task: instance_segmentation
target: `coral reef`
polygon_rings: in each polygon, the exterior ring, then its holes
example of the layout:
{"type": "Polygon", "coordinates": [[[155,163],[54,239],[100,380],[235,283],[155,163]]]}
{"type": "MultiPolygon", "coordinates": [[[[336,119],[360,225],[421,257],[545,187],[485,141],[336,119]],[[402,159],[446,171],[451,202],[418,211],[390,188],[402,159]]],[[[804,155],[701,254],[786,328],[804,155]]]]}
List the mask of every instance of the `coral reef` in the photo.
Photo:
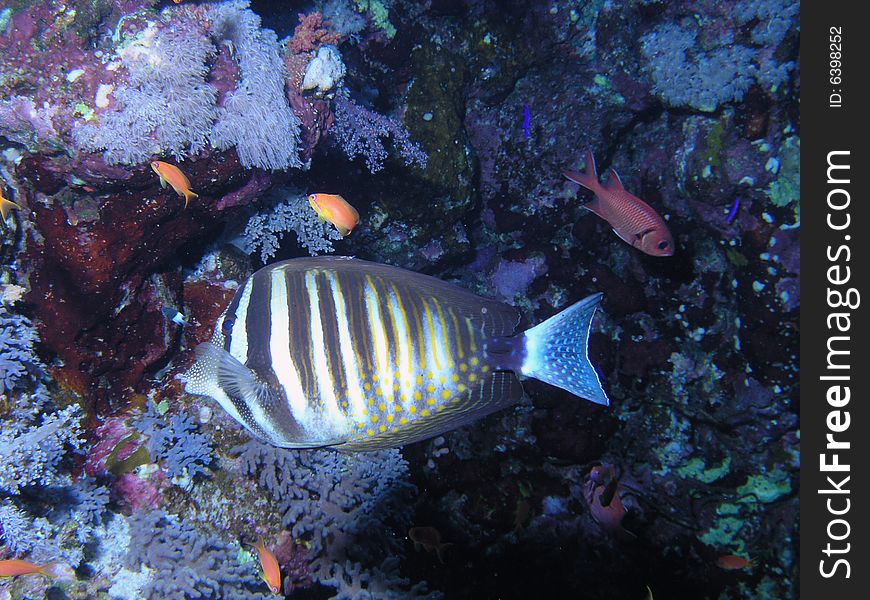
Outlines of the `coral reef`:
{"type": "Polygon", "coordinates": [[[800,229],[799,3],[789,0],[733,2],[446,2],[318,0],[314,3],[105,1],[9,2],[0,13],[0,192],[17,204],[0,225],[0,557],[56,562],[56,577],[26,576],[0,580],[0,598],[270,597],[250,545],[262,539],[282,567],[285,598],[644,597],[647,585],[657,598],[797,598],[799,429],[797,404],[800,229]],[[425,272],[514,306],[531,326],[595,291],[605,295],[589,336],[589,353],[612,405],[599,408],[532,379],[524,382],[525,401],[458,430],[396,450],[358,454],[265,447],[206,398],[187,395],[180,379],[239,286],[261,262],[331,252],[425,272]],[[614,168],[626,190],[647,202],[665,220],[677,247],[671,258],[638,253],[589,210],[562,172],[579,168],[590,149],[602,175],[614,168]],[[360,225],[344,239],[307,204],[310,193],[340,194],[360,212],[360,225]],[[177,166],[198,196],[188,203],[162,184],[148,164],[155,159],[177,166]],[[448,545],[440,554],[416,552],[407,532],[417,526],[448,545]],[[737,556],[746,568],[724,570],[721,559],[737,556]]]}

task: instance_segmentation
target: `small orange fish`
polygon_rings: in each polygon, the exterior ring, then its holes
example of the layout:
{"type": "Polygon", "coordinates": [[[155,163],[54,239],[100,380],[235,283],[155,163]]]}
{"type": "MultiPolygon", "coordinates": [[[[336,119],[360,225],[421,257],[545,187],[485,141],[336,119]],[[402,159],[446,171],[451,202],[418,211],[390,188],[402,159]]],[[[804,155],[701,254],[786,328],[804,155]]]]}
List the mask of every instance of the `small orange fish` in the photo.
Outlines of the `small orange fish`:
{"type": "Polygon", "coordinates": [[[14,202],[4,197],[3,191],[1,186],[0,189],[0,216],[2,216],[2,220],[5,221],[10,213],[12,209],[20,210],[21,206],[14,202]]]}
{"type": "Polygon", "coordinates": [[[565,171],[564,176],[595,193],[594,199],[582,205],[608,222],[619,237],[631,245],[652,256],[671,256],[674,252],[674,242],[666,224],[659,214],[649,205],[637,197],[625,190],[618,175],[614,169],[610,168],[610,177],[604,185],[599,182],[592,151],[587,151],[586,172],[565,171]]]}
{"type": "Polygon", "coordinates": [[[256,544],[250,544],[258,553],[262,570],[262,579],[269,586],[270,590],[273,594],[280,594],[282,581],[279,564],[274,554],[266,548],[264,541],[262,539],[256,544]]]}
{"type": "Polygon", "coordinates": [[[619,479],[614,468],[609,465],[601,465],[592,468],[584,486],[584,496],[590,509],[593,519],[605,530],[625,538],[635,538],[634,534],[622,527],[622,522],[627,512],[620,496],[619,479]]]}
{"type": "Polygon", "coordinates": [[[429,526],[423,526],[421,527],[413,527],[409,529],[408,536],[414,543],[415,550],[419,551],[421,547],[430,553],[434,551],[442,564],[444,563],[443,556],[443,550],[452,545],[452,543],[443,543],[441,540],[441,534],[436,528],[429,526]]]}
{"type": "Polygon", "coordinates": [[[735,555],[722,555],[716,561],[716,565],[720,568],[726,570],[740,570],[753,567],[757,564],[755,559],[749,559],[735,555]]]}
{"type": "Polygon", "coordinates": [[[188,201],[193,198],[197,198],[199,195],[190,190],[190,183],[188,179],[178,167],[162,161],[152,161],[151,166],[154,171],[160,177],[160,184],[164,189],[168,183],[181,196],[185,197],[185,208],[187,208],[188,201]]]}
{"type": "Polygon", "coordinates": [[[355,208],[350,205],[343,197],[339,195],[319,193],[315,193],[308,196],[309,203],[321,219],[328,221],[334,225],[342,236],[348,236],[359,222],[359,215],[355,208]]]}
{"type": "Polygon", "coordinates": [[[0,577],[14,577],[22,575],[35,574],[40,574],[50,578],[54,576],[47,570],[56,563],[52,562],[41,566],[19,559],[8,559],[6,560],[0,560],[0,577]]]}

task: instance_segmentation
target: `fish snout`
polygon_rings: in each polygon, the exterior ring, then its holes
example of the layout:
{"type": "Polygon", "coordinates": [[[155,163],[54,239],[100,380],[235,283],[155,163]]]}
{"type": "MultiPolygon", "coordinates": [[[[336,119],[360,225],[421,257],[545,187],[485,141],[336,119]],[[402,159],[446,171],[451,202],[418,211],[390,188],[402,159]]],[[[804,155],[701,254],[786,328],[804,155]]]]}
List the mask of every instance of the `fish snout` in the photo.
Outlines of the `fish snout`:
{"type": "Polygon", "coordinates": [[[675,249],[674,242],[670,232],[665,229],[663,230],[658,230],[649,235],[644,236],[640,249],[647,254],[654,256],[673,256],[675,249]]]}

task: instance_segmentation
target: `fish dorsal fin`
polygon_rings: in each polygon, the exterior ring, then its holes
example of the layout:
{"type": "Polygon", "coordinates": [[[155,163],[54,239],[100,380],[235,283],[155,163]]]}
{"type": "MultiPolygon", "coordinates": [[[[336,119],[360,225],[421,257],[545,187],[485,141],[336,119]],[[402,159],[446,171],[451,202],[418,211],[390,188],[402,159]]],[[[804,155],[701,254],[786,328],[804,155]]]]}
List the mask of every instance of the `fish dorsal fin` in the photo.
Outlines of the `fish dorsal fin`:
{"type": "Polygon", "coordinates": [[[615,192],[618,191],[624,191],[624,187],[622,183],[619,175],[614,168],[609,168],[609,177],[607,182],[603,186],[606,190],[615,192]]]}
{"type": "Polygon", "coordinates": [[[467,391],[465,397],[442,410],[416,422],[406,428],[380,435],[376,437],[357,441],[351,441],[344,445],[336,448],[341,451],[352,451],[396,447],[436,436],[441,433],[455,429],[486,415],[517,403],[523,398],[522,386],[515,373],[507,371],[496,371],[481,379],[478,386],[467,391]]]}
{"type": "Polygon", "coordinates": [[[520,320],[519,312],[511,306],[498,301],[481,297],[461,287],[430,276],[387,265],[345,257],[332,256],[322,257],[291,259],[282,263],[275,263],[271,267],[302,271],[315,268],[335,271],[343,280],[356,285],[364,285],[367,276],[381,280],[387,289],[394,286],[426,299],[435,299],[444,306],[448,306],[460,318],[468,318],[475,328],[485,336],[509,336],[515,333],[520,320]]]}

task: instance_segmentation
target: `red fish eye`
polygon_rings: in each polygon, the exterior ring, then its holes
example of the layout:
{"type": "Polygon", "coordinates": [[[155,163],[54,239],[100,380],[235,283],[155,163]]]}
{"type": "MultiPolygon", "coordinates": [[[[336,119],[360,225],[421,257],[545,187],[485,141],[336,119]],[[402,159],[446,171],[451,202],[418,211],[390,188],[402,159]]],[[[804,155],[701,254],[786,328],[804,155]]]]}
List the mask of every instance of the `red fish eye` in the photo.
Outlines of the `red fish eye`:
{"type": "Polygon", "coordinates": [[[658,244],[658,248],[662,250],[666,249],[668,246],[669,245],[667,241],[663,241],[658,244]]]}

